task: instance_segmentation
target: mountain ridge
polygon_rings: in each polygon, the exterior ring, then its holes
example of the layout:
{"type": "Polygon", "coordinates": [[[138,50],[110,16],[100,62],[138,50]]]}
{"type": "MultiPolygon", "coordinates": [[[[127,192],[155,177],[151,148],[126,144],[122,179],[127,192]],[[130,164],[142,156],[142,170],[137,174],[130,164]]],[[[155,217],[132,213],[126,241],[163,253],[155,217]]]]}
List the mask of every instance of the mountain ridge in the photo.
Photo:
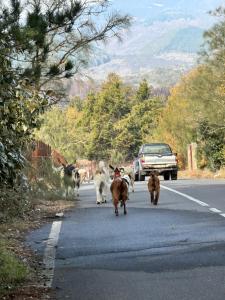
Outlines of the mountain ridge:
{"type": "Polygon", "coordinates": [[[119,74],[125,81],[134,85],[138,84],[142,78],[146,78],[153,87],[170,87],[176,83],[183,74],[187,72],[196,65],[198,53],[201,49],[203,42],[203,33],[217,20],[205,12],[213,10],[224,3],[219,0],[201,0],[197,1],[191,0],[187,1],[181,0],[139,0],[137,6],[136,1],[124,0],[115,0],[111,2],[112,9],[115,9],[123,14],[128,13],[134,17],[134,21],[132,26],[129,31],[123,34],[123,43],[119,43],[115,40],[113,40],[105,46],[95,52],[91,57],[91,63],[87,72],[90,77],[93,73],[95,80],[100,82],[105,79],[108,73],[115,72],[119,74]]]}

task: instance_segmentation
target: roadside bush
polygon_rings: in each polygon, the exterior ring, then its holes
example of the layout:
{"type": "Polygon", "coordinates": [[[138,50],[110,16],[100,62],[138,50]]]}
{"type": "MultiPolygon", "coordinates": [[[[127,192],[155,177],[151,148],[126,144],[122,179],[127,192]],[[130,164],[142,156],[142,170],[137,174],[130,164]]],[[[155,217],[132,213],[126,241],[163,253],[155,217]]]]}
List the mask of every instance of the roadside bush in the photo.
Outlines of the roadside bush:
{"type": "Polygon", "coordinates": [[[56,200],[62,197],[63,192],[61,188],[60,169],[54,168],[52,167],[52,163],[51,159],[40,158],[25,169],[25,173],[28,178],[29,184],[30,186],[29,193],[32,197],[37,199],[56,200]]]}
{"type": "Polygon", "coordinates": [[[29,199],[28,194],[18,188],[11,189],[13,188],[2,187],[0,190],[0,223],[2,223],[10,221],[15,218],[23,218],[28,214],[32,207],[32,203],[29,199]]]}
{"type": "Polygon", "coordinates": [[[203,167],[208,167],[211,171],[215,171],[214,172],[219,170],[225,166],[225,148],[224,144],[225,138],[225,129],[215,124],[212,124],[206,121],[200,123],[198,130],[199,146],[198,154],[198,158],[200,162],[205,161],[205,166],[203,163],[203,167]]]}
{"type": "Polygon", "coordinates": [[[16,257],[12,252],[8,250],[6,244],[5,246],[3,240],[0,240],[0,296],[4,290],[8,290],[23,282],[28,278],[29,272],[28,268],[16,258],[16,257]]]}

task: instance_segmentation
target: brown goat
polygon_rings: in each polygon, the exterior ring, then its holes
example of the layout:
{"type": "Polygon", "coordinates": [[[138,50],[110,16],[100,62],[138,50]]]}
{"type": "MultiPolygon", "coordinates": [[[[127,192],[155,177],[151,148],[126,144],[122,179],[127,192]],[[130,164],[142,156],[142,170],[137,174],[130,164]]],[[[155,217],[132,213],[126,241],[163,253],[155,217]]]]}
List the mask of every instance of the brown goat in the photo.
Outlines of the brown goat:
{"type": "Polygon", "coordinates": [[[157,205],[158,203],[160,191],[160,181],[158,177],[159,173],[156,171],[154,171],[150,173],[150,177],[148,181],[148,189],[150,193],[151,201],[154,205],[157,205]]]}
{"type": "Polygon", "coordinates": [[[126,182],[120,177],[116,177],[112,182],[110,188],[112,194],[113,202],[115,209],[115,213],[117,217],[118,215],[118,206],[120,200],[121,202],[121,208],[123,205],[124,209],[124,214],[127,214],[126,205],[126,201],[128,198],[128,188],[126,182]]]}

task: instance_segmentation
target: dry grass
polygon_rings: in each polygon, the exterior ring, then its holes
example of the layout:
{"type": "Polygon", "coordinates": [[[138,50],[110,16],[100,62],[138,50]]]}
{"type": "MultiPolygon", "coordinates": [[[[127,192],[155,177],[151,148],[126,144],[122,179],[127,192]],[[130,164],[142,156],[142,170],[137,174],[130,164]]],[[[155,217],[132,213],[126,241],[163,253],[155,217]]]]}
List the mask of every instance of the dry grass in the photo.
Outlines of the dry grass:
{"type": "Polygon", "coordinates": [[[215,177],[217,178],[221,178],[225,179],[225,168],[222,169],[221,169],[216,173],[215,177]]]}
{"type": "Polygon", "coordinates": [[[211,171],[207,169],[203,170],[196,170],[192,171],[188,170],[182,170],[178,172],[178,178],[181,179],[187,179],[192,178],[205,179],[203,178],[209,179],[213,179],[218,178],[225,179],[225,169],[221,169],[220,171],[214,172],[211,171]]]}

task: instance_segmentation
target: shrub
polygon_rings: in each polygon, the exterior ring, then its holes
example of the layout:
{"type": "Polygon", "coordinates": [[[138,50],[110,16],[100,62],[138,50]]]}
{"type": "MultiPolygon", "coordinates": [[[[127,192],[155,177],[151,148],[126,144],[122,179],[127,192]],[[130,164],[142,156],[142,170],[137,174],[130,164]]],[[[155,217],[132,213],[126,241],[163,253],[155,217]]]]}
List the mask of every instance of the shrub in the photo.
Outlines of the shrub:
{"type": "Polygon", "coordinates": [[[32,204],[30,200],[29,199],[28,194],[24,192],[20,189],[4,187],[0,189],[0,223],[6,222],[10,221],[15,218],[24,218],[27,213],[31,210],[32,204]]]}
{"type": "Polygon", "coordinates": [[[29,274],[29,270],[28,269],[24,264],[20,262],[12,252],[8,250],[6,246],[2,240],[0,240],[0,294],[4,291],[2,290],[12,288],[17,285],[25,281],[27,278],[29,274]]]}

